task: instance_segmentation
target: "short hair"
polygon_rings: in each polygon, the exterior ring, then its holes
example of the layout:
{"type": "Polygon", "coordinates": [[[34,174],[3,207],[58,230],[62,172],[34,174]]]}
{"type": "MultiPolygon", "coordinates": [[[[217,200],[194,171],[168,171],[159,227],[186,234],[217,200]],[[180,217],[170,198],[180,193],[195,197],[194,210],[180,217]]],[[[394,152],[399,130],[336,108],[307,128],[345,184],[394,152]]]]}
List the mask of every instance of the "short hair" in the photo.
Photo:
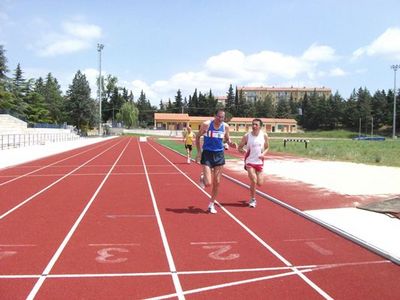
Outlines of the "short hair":
{"type": "Polygon", "coordinates": [[[252,122],[256,121],[259,122],[261,128],[263,125],[263,123],[261,119],[257,118],[256,118],[252,120],[252,122]]]}
{"type": "Polygon", "coordinates": [[[225,110],[221,108],[217,109],[216,108],[215,115],[215,116],[218,115],[219,112],[224,112],[225,114],[225,110]]]}

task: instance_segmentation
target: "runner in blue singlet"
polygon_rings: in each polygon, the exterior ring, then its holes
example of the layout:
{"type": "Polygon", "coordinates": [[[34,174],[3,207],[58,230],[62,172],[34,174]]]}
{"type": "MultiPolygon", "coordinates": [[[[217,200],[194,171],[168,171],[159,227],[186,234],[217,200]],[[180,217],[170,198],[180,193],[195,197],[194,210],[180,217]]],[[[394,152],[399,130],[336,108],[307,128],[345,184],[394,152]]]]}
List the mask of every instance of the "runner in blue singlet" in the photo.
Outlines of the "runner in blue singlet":
{"type": "Polygon", "coordinates": [[[225,114],[224,110],[218,110],[213,120],[204,122],[201,126],[199,132],[196,136],[196,142],[197,152],[196,161],[200,161],[203,167],[203,171],[200,178],[200,185],[203,187],[207,187],[212,185],[212,189],[210,203],[207,210],[211,213],[217,213],[214,203],[218,194],[219,186],[224,163],[225,165],[224,150],[224,142],[227,142],[229,146],[236,148],[237,144],[231,142],[229,134],[229,125],[224,122],[225,114]],[[204,142],[202,148],[200,146],[200,137],[204,135],[204,142]]]}

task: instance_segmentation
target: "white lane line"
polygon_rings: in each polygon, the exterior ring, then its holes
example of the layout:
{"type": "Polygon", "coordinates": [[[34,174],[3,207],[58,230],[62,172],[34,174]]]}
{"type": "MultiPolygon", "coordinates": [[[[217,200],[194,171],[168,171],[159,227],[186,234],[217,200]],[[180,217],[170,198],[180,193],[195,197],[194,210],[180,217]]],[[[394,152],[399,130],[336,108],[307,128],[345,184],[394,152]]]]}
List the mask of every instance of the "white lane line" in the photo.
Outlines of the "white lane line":
{"type": "Polygon", "coordinates": [[[192,242],[189,244],[194,245],[202,245],[217,244],[235,244],[239,242],[235,241],[227,241],[225,242],[192,242]]]}
{"type": "MultiPolygon", "coordinates": [[[[102,145],[97,145],[97,146],[78,153],[67,157],[63,159],[57,161],[48,165],[41,167],[40,168],[27,173],[19,176],[7,181],[0,183],[0,186],[4,185],[9,183],[27,176],[54,165],[69,159],[95,149],[107,143],[101,144],[102,145]]],[[[2,171],[9,168],[13,168],[12,166],[1,170],[2,171]]]]}
{"type": "Polygon", "coordinates": [[[327,240],[327,238],[305,238],[303,239],[287,239],[282,241],[287,242],[299,242],[312,241],[323,240],[327,240]]]}
{"type": "Polygon", "coordinates": [[[24,205],[37,196],[41,194],[64,179],[90,162],[100,156],[107,151],[112,148],[119,144],[122,141],[119,141],[119,142],[106,149],[81,165],[71,171],[62,177],[52,183],[43,189],[32,195],[22,202],[6,212],[4,214],[0,215],[0,220],[1,220],[19,208],[24,205]]]}
{"type": "Polygon", "coordinates": [[[34,298],[52,269],[62,252],[74,233],[92,204],[113,170],[118,162],[125,151],[131,140],[130,138],[129,140],[120,154],[101,183],[100,184],[83,210],[80,215],[75,222],[55,253],[42,273],[39,279],[34,286],[27,298],[28,299],[34,299],[34,298]]]}
{"type": "Polygon", "coordinates": [[[151,197],[154,210],[159,228],[162,241],[167,259],[169,266],[169,268],[172,274],[172,278],[175,288],[178,299],[184,299],[182,287],[179,278],[177,274],[175,265],[166,234],[160,215],[156,200],[154,194],[147,169],[140,144],[138,141],[139,152],[141,156],[146,178],[151,197]]]}
{"type": "Polygon", "coordinates": [[[15,245],[11,244],[0,244],[0,248],[3,247],[33,247],[38,245],[32,244],[13,244],[15,245]]]}
{"type": "Polygon", "coordinates": [[[101,244],[89,244],[87,245],[96,247],[101,246],[139,246],[142,244],[136,243],[113,243],[115,244],[109,243],[103,243],[101,244]]]}
{"type": "MultiPolygon", "coordinates": [[[[209,286],[185,291],[183,295],[187,295],[207,291],[224,288],[234,286],[257,282],[259,281],[270,280],[278,278],[286,277],[296,275],[298,275],[296,271],[292,271],[292,272],[283,273],[279,274],[266,276],[255,278],[244,280],[236,281],[228,283],[216,285],[209,286]]],[[[171,294],[167,295],[159,296],[151,298],[145,298],[148,299],[165,299],[172,298],[178,296],[175,294],[171,294]]],[[[312,271],[311,269],[306,269],[299,272],[304,273],[312,271]]]]}
{"type": "MultiPolygon", "coordinates": [[[[333,298],[296,268],[295,266],[280,254],[273,248],[262,239],[254,232],[237,218],[230,212],[224,207],[220,205],[218,201],[215,201],[225,213],[230,217],[246,231],[254,238],[263,246],[280,260],[287,266],[291,267],[294,273],[295,273],[304,281],[324,298],[326,299],[333,300],[333,298]]],[[[177,170],[191,182],[207,195],[210,199],[212,197],[187,175],[175,165],[164,155],[157,149],[153,145],[149,144],[156,151],[177,170]]]]}
{"type": "Polygon", "coordinates": [[[155,214],[149,214],[147,215],[106,215],[107,218],[113,218],[111,219],[122,218],[140,218],[155,217],[155,214]]]}
{"type": "MultiPolygon", "coordinates": [[[[46,276],[49,278],[85,278],[94,277],[98,278],[107,277],[124,277],[147,276],[171,276],[171,272],[143,272],[139,273],[117,273],[75,274],[50,274],[46,276]]],[[[266,267],[264,268],[233,269],[210,270],[188,271],[182,271],[176,273],[179,275],[201,275],[225,273],[259,272],[274,271],[291,270],[291,267],[266,267]]],[[[341,263],[331,264],[295,266],[299,269],[309,269],[315,271],[333,268],[346,267],[359,266],[363,265],[384,264],[389,264],[393,263],[389,260],[382,260],[378,261],[367,261],[363,262],[341,263]]],[[[8,275],[0,275],[0,279],[7,278],[17,279],[30,278],[38,278],[42,275],[28,274],[24,274],[18,275],[12,274],[8,275]]]]}
{"type": "Polygon", "coordinates": [[[333,255],[333,251],[326,249],[316,243],[312,241],[311,241],[304,243],[312,249],[324,256],[333,255]]]}

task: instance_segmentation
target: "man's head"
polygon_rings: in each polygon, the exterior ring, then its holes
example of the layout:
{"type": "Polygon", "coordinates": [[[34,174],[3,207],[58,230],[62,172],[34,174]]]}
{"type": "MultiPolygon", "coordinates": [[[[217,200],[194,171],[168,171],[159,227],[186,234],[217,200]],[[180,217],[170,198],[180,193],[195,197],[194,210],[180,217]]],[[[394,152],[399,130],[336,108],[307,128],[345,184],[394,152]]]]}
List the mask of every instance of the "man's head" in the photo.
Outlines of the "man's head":
{"type": "Polygon", "coordinates": [[[215,114],[214,121],[215,123],[219,124],[223,122],[224,122],[225,114],[224,110],[220,109],[218,109],[215,114]]]}
{"type": "Polygon", "coordinates": [[[262,127],[263,123],[261,119],[256,118],[252,120],[252,130],[255,131],[259,131],[262,127]]]}

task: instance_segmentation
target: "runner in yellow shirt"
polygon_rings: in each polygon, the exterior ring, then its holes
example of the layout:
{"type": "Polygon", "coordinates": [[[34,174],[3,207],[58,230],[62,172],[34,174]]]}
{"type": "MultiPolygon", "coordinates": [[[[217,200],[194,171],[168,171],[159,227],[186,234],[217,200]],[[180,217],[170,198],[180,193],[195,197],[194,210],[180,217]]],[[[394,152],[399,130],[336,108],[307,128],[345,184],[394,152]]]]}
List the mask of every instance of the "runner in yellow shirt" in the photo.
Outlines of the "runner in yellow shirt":
{"type": "Polygon", "coordinates": [[[195,135],[190,126],[188,126],[185,134],[184,135],[183,139],[185,146],[185,147],[187,154],[187,163],[189,164],[191,163],[191,159],[193,142],[195,139],[195,135]]]}

